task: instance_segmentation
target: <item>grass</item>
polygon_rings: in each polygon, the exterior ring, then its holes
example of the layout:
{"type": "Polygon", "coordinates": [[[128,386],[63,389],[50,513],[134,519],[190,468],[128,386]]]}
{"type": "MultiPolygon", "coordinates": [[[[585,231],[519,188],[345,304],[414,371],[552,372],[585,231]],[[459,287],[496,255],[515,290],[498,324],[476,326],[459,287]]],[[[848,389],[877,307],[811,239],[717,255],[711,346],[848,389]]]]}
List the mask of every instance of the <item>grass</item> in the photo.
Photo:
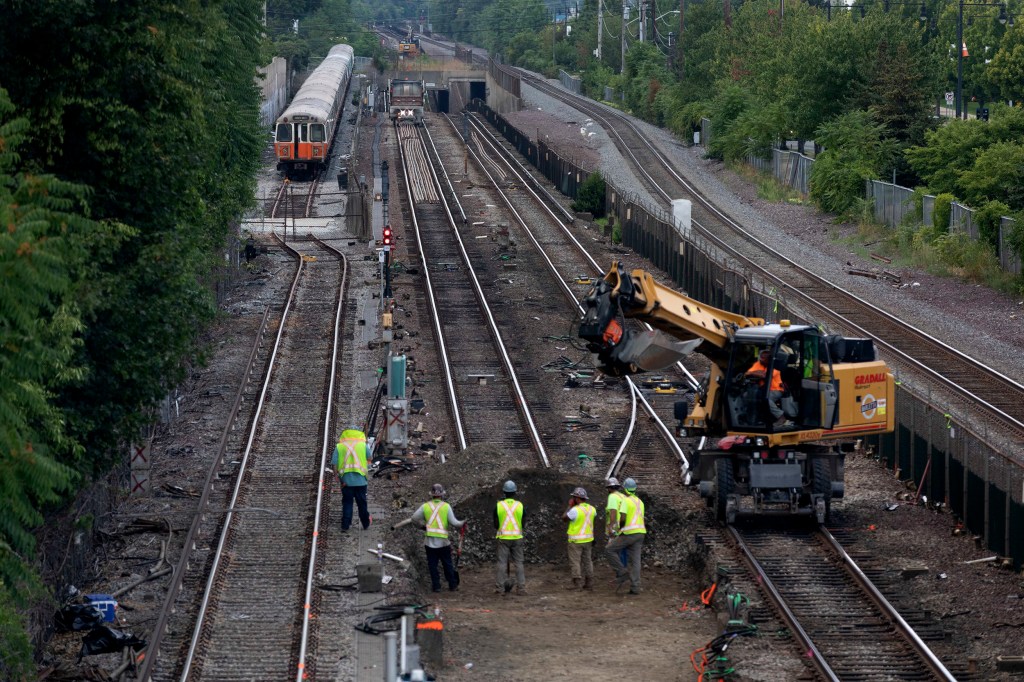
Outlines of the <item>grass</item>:
{"type": "Polygon", "coordinates": [[[938,276],[956,278],[966,282],[982,285],[1006,294],[1017,295],[1024,293],[1024,279],[1003,271],[995,254],[988,245],[971,240],[965,233],[950,233],[919,225],[904,225],[894,229],[862,218],[856,233],[844,240],[846,245],[857,254],[867,259],[874,253],[892,259],[892,267],[911,267],[938,276]]]}

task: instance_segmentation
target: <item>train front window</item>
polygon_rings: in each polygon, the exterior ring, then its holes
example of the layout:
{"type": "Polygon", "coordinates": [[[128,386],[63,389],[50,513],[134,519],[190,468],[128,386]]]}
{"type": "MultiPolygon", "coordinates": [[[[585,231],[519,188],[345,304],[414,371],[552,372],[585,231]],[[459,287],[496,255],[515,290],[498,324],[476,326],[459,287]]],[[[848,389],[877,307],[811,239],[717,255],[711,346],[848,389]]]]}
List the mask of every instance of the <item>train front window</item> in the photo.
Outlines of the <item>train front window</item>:
{"type": "Polygon", "coordinates": [[[281,123],[277,125],[275,140],[278,142],[287,143],[292,141],[292,125],[287,123],[281,123]]]}
{"type": "Polygon", "coordinates": [[[309,142],[309,128],[308,124],[302,124],[298,126],[298,142],[309,142]]]}
{"type": "Polygon", "coordinates": [[[325,126],[322,124],[313,124],[311,127],[311,142],[317,143],[324,142],[326,138],[325,131],[325,126]]]}

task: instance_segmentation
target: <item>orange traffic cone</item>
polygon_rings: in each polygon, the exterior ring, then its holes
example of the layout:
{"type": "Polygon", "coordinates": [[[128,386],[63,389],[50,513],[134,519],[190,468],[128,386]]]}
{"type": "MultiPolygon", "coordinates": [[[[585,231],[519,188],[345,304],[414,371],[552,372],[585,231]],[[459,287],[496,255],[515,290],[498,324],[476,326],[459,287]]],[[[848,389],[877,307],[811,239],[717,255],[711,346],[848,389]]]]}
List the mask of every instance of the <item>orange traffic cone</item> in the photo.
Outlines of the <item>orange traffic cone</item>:
{"type": "Polygon", "coordinates": [[[967,57],[969,57],[968,49],[966,45],[966,42],[962,42],[962,56],[966,58],[967,57]]]}

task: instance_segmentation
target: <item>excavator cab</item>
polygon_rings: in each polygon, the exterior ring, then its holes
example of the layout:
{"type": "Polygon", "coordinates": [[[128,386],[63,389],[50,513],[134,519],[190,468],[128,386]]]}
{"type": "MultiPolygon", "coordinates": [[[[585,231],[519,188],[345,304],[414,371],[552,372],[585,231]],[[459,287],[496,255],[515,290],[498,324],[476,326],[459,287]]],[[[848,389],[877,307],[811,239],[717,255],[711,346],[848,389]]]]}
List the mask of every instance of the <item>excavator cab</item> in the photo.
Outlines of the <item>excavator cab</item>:
{"type": "Polygon", "coordinates": [[[837,390],[832,378],[833,374],[827,344],[816,328],[807,326],[791,326],[785,320],[781,323],[742,329],[736,332],[724,383],[727,427],[729,431],[778,432],[832,428],[836,417],[837,390]]]}

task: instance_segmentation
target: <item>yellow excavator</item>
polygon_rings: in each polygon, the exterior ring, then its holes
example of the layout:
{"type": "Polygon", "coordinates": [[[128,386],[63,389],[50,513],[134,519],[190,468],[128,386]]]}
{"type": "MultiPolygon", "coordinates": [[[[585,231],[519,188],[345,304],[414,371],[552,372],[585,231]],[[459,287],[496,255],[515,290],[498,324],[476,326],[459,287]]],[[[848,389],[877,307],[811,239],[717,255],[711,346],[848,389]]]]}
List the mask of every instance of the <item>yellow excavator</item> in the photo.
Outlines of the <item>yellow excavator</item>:
{"type": "Polygon", "coordinates": [[[665,369],[694,351],[710,359],[710,373],[675,409],[680,436],[700,437],[700,444],[691,454],[689,478],[719,519],[731,524],[739,515],[814,515],[819,523],[826,523],[833,500],[844,497],[844,457],[855,439],[870,435],[889,433],[894,429],[894,378],[885,363],[877,359],[873,340],[822,334],[816,327],[790,324],[788,320],[771,323],[710,307],[656,282],[651,274],[639,268],[627,274],[619,262],[584,296],[585,311],[577,332],[597,358],[599,370],[614,377],[665,369]],[[625,321],[630,318],[648,323],[653,330],[631,331],[625,321]]]}

